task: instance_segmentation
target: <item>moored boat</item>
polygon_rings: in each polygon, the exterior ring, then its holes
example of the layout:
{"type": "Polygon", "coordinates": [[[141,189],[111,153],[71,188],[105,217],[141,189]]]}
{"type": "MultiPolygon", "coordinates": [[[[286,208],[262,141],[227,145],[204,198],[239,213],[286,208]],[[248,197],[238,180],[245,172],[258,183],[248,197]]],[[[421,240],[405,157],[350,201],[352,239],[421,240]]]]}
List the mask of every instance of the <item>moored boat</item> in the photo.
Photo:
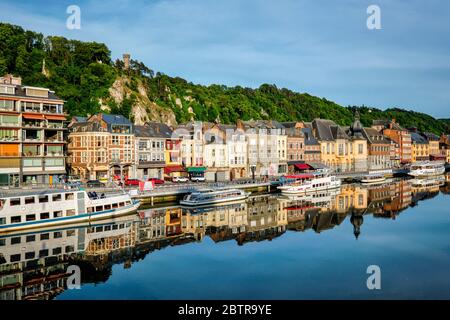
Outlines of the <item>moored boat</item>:
{"type": "Polygon", "coordinates": [[[198,206],[211,205],[221,203],[236,201],[240,201],[246,199],[250,194],[250,192],[246,192],[242,190],[238,189],[227,189],[223,190],[210,190],[194,192],[187,195],[180,202],[181,205],[192,206],[198,206]]]}
{"type": "Polygon", "coordinates": [[[376,174],[372,174],[374,175],[369,175],[364,177],[361,179],[361,183],[366,184],[377,184],[382,183],[386,181],[386,178],[382,175],[376,174]]]}
{"type": "Polygon", "coordinates": [[[409,173],[408,174],[414,177],[418,178],[425,177],[429,177],[441,175],[445,173],[445,164],[442,162],[435,162],[428,161],[424,162],[419,162],[411,164],[409,173]]]}
{"type": "Polygon", "coordinates": [[[341,180],[335,176],[329,175],[327,171],[321,171],[313,173],[288,176],[285,178],[294,182],[277,187],[282,193],[287,194],[294,194],[314,192],[323,190],[336,189],[341,186],[341,180]]]}
{"type": "Polygon", "coordinates": [[[129,194],[124,193],[98,196],[95,192],[87,192],[83,190],[53,190],[51,191],[40,192],[32,191],[23,193],[19,195],[11,195],[0,198],[0,233],[8,231],[37,228],[97,220],[131,213],[139,207],[140,201],[132,200],[129,194]]]}

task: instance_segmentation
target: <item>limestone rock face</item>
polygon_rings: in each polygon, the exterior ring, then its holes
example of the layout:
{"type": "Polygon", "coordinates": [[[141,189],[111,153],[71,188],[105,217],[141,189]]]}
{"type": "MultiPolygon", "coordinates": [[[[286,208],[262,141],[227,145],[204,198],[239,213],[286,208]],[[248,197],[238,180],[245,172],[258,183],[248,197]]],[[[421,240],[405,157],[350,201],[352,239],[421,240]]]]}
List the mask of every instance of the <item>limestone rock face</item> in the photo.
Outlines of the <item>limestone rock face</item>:
{"type": "MultiPolygon", "coordinates": [[[[118,105],[122,104],[125,98],[129,99],[133,98],[132,112],[134,119],[134,123],[137,125],[142,125],[148,121],[156,121],[168,124],[169,126],[173,126],[177,124],[175,115],[172,110],[160,106],[149,99],[145,85],[140,80],[136,80],[132,85],[132,80],[127,76],[122,76],[117,78],[109,89],[109,99],[113,100],[118,105]]],[[[110,111],[108,104],[108,99],[104,100],[100,100],[101,110],[110,111]]]]}

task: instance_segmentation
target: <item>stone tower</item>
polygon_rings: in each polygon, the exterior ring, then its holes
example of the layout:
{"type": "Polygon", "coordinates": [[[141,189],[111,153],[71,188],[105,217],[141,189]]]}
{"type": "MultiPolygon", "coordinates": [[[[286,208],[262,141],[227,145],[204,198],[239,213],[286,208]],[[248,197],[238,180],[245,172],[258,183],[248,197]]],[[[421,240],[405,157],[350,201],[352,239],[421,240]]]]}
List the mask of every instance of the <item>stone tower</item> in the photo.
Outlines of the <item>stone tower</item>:
{"type": "Polygon", "coordinates": [[[129,70],[130,64],[130,54],[126,53],[124,54],[123,55],[124,69],[127,70],[129,70]]]}

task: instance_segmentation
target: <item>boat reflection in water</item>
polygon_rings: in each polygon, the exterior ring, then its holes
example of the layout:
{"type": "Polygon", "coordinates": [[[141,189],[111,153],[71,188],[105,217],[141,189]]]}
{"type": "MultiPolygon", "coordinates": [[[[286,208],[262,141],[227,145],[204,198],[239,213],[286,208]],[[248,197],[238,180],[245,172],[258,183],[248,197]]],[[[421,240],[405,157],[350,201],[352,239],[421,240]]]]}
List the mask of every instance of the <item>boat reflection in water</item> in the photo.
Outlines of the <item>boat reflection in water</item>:
{"type": "MultiPolygon", "coordinates": [[[[59,229],[46,229],[30,232],[18,232],[6,235],[0,235],[0,300],[43,299],[52,299],[67,289],[67,268],[71,265],[78,265],[81,270],[81,284],[107,282],[112,273],[112,267],[117,264],[123,264],[124,269],[143,259],[153,251],[194,242],[199,242],[206,236],[210,237],[214,242],[235,241],[237,245],[274,239],[281,236],[288,231],[303,232],[310,230],[319,233],[339,226],[348,217],[353,226],[353,232],[356,238],[361,237],[364,220],[369,215],[378,218],[394,219],[405,209],[442,192],[449,194],[449,175],[443,179],[422,180],[419,184],[414,179],[406,180],[393,180],[380,185],[369,186],[358,184],[342,185],[340,189],[319,192],[303,196],[274,194],[253,196],[240,202],[212,207],[193,208],[176,206],[160,208],[139,209],[137,214],[88,224],[69,225],[59,229]]],[[[171,254],[169,249],[163,254],[171,254]]]]}

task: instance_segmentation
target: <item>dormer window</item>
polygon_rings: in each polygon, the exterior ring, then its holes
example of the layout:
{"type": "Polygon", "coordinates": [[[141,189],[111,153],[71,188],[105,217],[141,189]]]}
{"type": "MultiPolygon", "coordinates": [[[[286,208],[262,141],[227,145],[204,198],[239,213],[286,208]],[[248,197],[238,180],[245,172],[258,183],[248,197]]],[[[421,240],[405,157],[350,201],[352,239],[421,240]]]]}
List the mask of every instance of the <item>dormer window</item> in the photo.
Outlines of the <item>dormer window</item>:
{"type": "Polygon", "coordinates": [[[49,90],[44,88],[25,87],[27,97],[28,96],[39,97],[44,98],[48,98],[48,96],[49,90]]]}
{"type": "Polygon", "coordinates": [[[14,94],[15,92],[15,87],[13,86],[0,85],[0,94],[14,94]]]}

